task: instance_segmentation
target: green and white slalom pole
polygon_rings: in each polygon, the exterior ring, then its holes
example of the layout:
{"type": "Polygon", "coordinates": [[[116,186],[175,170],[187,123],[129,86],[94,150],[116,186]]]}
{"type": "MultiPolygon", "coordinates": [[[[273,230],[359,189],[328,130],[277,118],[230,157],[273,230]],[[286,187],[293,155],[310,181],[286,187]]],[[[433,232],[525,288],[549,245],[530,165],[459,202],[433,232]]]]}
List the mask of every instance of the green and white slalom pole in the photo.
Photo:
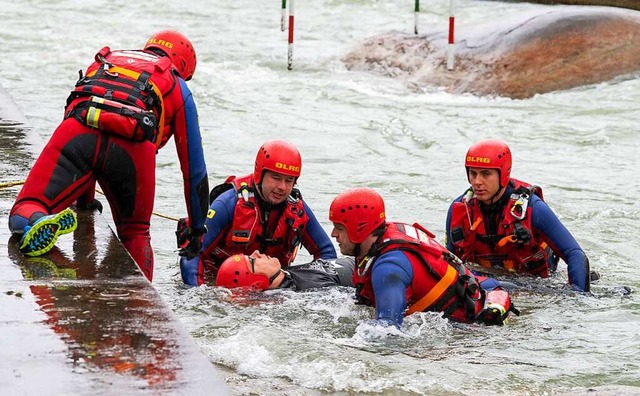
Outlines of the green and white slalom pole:
{"type": "Polygon", "coordinates": [[[420,2],[419,0],[415,0],[414,11],[414,34],[418,35],[419,12],[420,10],[420,2]]]}
{"type": "Polygon", "coordinates": [[[281,31],[284,32],[286,28],[286,0],[282,0],[281,11],[281,31]]]}
{"type": "Polygon", "coordinates": [[[294,35],[294,0],[289,0],[289,24],[288,29],[289,27],[288,36],[288,53],[287,57],[288,61],[288,67],[287,65],[288,70],[292,70],[293,45],[294,35]]]}

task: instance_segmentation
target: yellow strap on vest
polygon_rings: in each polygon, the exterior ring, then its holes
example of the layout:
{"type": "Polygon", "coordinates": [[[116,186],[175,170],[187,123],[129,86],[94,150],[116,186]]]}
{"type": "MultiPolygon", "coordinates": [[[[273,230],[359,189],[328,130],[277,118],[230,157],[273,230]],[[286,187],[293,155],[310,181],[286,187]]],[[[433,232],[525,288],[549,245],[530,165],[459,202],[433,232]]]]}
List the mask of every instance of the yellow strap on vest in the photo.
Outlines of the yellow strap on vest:
{"type": "MultiPolygon", "coordinates": [[[[160,101],[161,109],[162,109],[159,123],[158,132],[155,144],[156,148],[159,148],[163,138],[164,130],[165,112],[163,100],[163,96],[161,92],[157,86],[150,81],[151,86],[160,101]]],[[[117,66],[111,66],[107,71],[112,74],[116,73],[121,74],[130,78],[134,80],[138,79],[141,73],[131,70],[127,69],[117,66]]],[[[98,69],[86,75],[89,77],[95,75],[98,69]]]]}
{"type": "MultiPolygon", "coordinates": [[[[95,107],[89,107],[87,112],[86,119],[88,125],[94,128],[98,128],[99,126],[99,121],[100,115],[102,110],[95,107]]],[[[99,98],[94,96],[91,100],[99,103],[103,103],[104,99],[103,98],[99,98]]]]}
{"type": "Polygon", "coordinates": [[[409,307],[406,313],[406,316],[415,312],[420,312],[425,310],[438,300],[453,283],[457,279],[458,271],[453,266],[449,265],[445,274],[437,284],[421,299],[409,307]]]}

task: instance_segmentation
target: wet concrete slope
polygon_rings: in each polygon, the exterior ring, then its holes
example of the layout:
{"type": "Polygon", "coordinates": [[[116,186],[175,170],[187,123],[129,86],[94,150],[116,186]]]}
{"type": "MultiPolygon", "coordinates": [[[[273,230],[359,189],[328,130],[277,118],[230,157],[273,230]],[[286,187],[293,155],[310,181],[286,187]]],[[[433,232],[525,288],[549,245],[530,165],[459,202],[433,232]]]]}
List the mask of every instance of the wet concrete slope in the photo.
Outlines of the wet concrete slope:
{"type": "MultiPolygon", "coordinates": [[[[101,214],[88,211],[79,211],[78,227],[72,236],[63,236],[51,252],[41,257],[27,259],[17,250],[17,241],[10,237],[7,225],[8,213],[20,186],[0,188],[0,325],[0,394],[56,394],[77,395],[100,394],[228,394],[219,373],[199,350],[190,336],[142,274],[116,237],[101,214]]],[[[42,144],[24,122],[23,116],[0,87],[0,184],[24,178],[42,144]]]]}

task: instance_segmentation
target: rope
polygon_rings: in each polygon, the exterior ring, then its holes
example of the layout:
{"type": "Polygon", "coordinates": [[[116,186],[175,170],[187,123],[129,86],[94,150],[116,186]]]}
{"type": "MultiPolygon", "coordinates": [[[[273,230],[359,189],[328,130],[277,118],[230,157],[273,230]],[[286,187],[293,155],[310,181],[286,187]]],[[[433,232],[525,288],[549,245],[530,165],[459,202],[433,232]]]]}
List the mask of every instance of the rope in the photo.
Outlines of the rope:
{"type": "MultiPolygon", "coordinates": [[[[21,180],[17,181],[13,181],[5,182],[0,183],[0,189],[8,188],[11,187],[21,185],[25,183],[25,180],[21,180]]],[[[153,215],[170,220],[176,221],[176,222],[180,220],[177,218],[162,214],[156,212],[152,212],[153,215]]],[[[97,189],[95,191],[104,196],[105,194],[101,190],[97,189]]]]}
{"type": "MultiPolygon", "coordinates": [[[[163,218],[175,221],[179,221],[179,219],[167,215],[156,213],[158,212],[152,212],[153,215],[163,218]]],[[[95,189],[97,190],[95,191],[104,196],[106,194],[99,189],[95,189]]]]}
{"type": "Polygon", "coordinates": [[[20,185],[24,184],[25,181],[23,180],[21,181],[13,181],[0,183],[0,189],[6,188],[18,185],[20,185]]]}

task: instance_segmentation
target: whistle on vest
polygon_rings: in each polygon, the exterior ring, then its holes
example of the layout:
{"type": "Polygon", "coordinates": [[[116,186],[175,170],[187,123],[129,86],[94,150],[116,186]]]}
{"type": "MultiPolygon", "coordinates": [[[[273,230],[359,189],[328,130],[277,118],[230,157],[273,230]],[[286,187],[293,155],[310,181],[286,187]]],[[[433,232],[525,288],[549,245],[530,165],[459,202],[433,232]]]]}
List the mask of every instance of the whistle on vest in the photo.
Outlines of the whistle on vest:
{"type": "Polygon", "coordinates": [[[246,182],[242,182],[241,185],[240,190],[240,194],[242,198],[245,202],[248,202],[249,200],[250,195],[249,188],[248,184],[246,182]]]}
{"type": "Polygon", "coordinates": [[[462,198],[462,202],[466,204],[468,202],[473,198],[474,194],[474,192],[472,188],[469,188],[465,193],[462,198]]]}

